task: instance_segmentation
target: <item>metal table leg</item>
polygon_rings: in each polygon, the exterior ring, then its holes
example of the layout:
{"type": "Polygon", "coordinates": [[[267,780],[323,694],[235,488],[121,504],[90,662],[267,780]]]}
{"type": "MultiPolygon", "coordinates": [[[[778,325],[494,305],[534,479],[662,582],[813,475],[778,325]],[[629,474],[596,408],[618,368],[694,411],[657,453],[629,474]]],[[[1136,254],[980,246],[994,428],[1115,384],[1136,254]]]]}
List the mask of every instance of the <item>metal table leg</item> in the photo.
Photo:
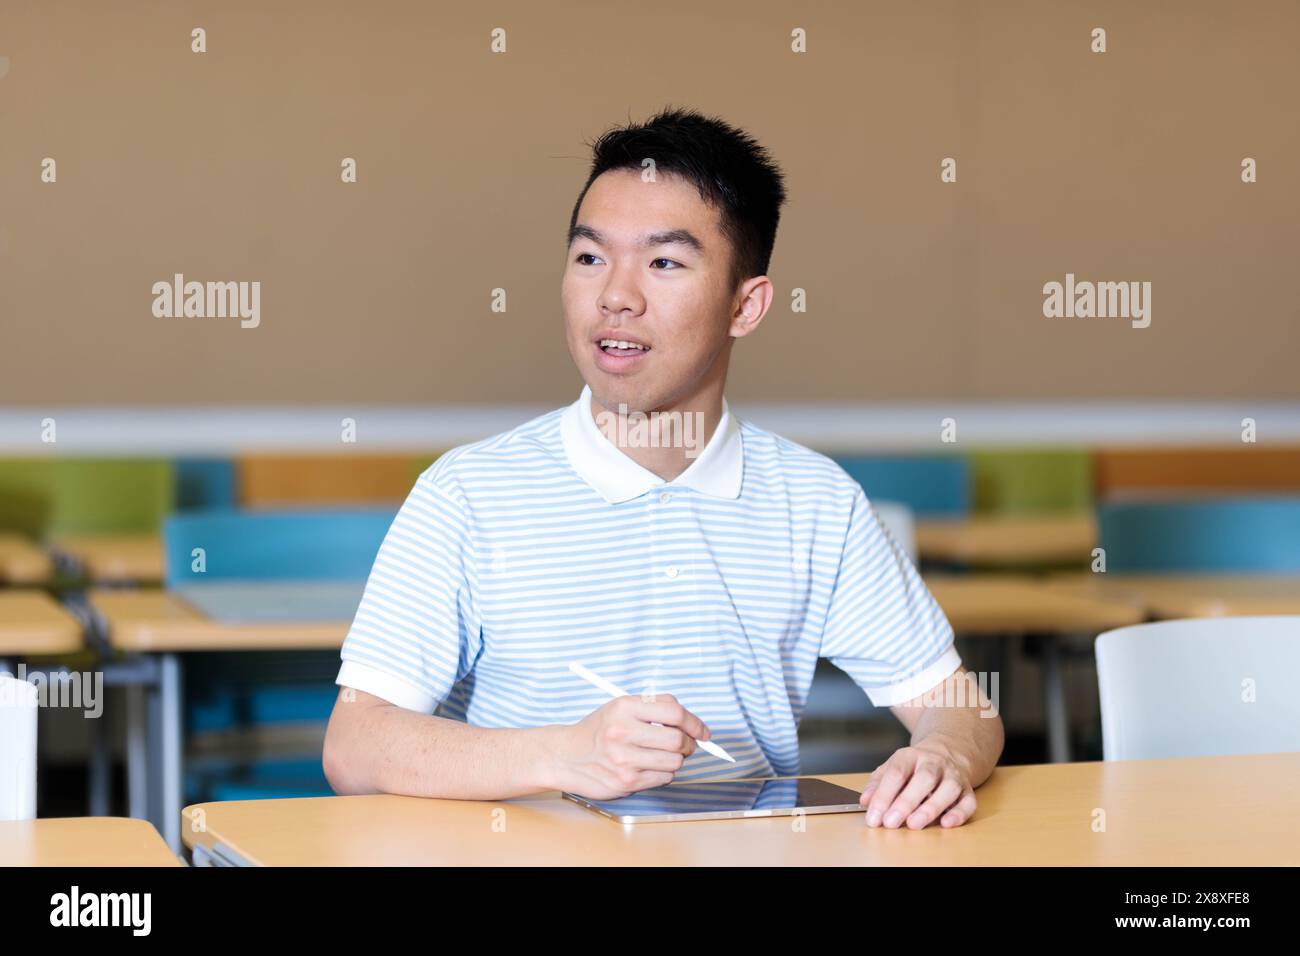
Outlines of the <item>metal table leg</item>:
{"type": "Polygon", "coordinates": [[[161,815],[160,832],[173,851],[179,853],[181,849],[182,762],[183,758],[181,661],[179,655],[173,653],[162,656],[159,684],[160,698],[160,719],[154,730],[159,733],[161,798],[159,807],[161,815]]]}
{"type": "Polygon", "coordinates": [[[1059,637],[1054,634],[1047,634],[1040,637],[1043,665],[1042,669],[1045,720],[1047,729],[1049,760],[1053,763],[1069,762],[1071,758],[1070,729],[1067,705],[1064,692],[1063,679],[1062,652],[1059,637]]]}
{"type": "Polygon", "coordinates": [[[107,816],[109,811],[111,751],[108,729],[108,714],[112,710],[106,707],[99,717],[92,720],[90,730],[91,735],[88,789],[88,808],[90,816],[107,816]]]}
{"type": "Polygon", "coordinates": [[[128,813],[132,818],[149,819],[148,795],[147,734],[145,707],[145,688],[139,683],[125,685],[126,709],[126,746],[128,813]]]}

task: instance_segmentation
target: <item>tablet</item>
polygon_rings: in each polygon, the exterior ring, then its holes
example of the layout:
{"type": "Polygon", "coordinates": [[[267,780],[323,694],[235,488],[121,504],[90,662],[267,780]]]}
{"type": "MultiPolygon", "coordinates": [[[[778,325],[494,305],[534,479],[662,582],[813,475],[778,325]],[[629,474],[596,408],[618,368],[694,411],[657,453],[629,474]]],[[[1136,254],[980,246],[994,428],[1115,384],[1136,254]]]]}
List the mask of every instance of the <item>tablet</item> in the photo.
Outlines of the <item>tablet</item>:
{"type": "Polygon", "coordinates": [[[564,791],[563,797],[617,822],[629,824],[810,814],[866,812],[859,802],[860,792],[814,777],[792,777],[788,778],[726,780],[694,783],[672,783],[611,800],[594,800],[564,791]]]}

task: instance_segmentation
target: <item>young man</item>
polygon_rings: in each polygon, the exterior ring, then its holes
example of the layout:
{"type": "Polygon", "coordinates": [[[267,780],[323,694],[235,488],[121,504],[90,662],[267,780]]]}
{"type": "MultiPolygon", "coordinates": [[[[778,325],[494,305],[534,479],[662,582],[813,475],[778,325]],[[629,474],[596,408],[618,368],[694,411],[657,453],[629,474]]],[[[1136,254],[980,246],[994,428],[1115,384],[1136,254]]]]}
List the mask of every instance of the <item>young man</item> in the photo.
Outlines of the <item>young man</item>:
{"type": "Polygon", "coordinates": [[[325,740],[324,769],[338,793],[384,792],[490,801],[558,789],[602,800],[675,781],[798,774],[797,731],[819,655],[848,672],[878,706],[890,706],[913,738],[872,775],[862,798],[869,826],[960,826],[975,809],[974,789],[988,777],[1002,749],[1002,723],[979,706],[927,706],[966,698],[942,691],[964,680],[948,623],[909,562],[883,529],[860,487],[831,460],[732,416],[723,395],[733,343],[757,330],[775,294],[766,274],[785,193],[781,174],[758,144],[737,129],[693,112],[669,110],[638,126],[612,130],[595,144],[591,173],[572,215],[561,294],[568,348],[587,386],[575,404],[441,457],[417,482],[385,538],[342,653],[339,694],[325,740]],[[613,699],[570,671],[579,662],[632,695],[613,699]],[[697,747],[696,740],[712,740],[736,760],[730,764],[697,747]]]}

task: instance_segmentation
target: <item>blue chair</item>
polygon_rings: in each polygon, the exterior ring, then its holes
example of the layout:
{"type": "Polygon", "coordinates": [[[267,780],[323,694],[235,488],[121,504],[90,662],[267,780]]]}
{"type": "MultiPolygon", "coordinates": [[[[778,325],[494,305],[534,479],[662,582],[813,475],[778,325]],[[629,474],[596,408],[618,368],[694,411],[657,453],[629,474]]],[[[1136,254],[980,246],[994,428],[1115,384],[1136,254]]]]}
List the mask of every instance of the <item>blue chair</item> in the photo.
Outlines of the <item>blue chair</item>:
{"type": "Polygon", "coordinates": [[[219,580],[290,580],[341,581],[365,579],[396,511],[392,508],[375,509],[256,512],[229,510],[204,511],[171,516],[164,524],[165,580],[168,587],[219,580]],[[196,549],[202,549],[205,568],[200,574],[193,570],[196,549]]]}
{"type": "Polygon", "coordinates": [[[898,502],[907,505],[917,517],[961,516],[969,513],[971,480],[969,466],[964,457],[931,455],[925,456],[896,455],[843,456],[831,456],[845,471],[861,485],[869,499],[898,502]]]}
{"type": "MultiPolygon", "coordinates": [[[[200,587],[207,581],[364,581],[395,514],[393,507],[380,509],[267,512],[216,510],[177,514],[166,520],[163,530],[166,587],[200,587]],[[196,571],[196,549],[202,549],[202,571],[196,571]]],[[[202,656],[203,668],[188,668],[186,687],[186,727],[190,733],[228,732],[237,728],[266,728],[288,724],[324,726],[333,706],[338,659],[335,653],[244,652],[202,656]]],[[[186,798],[194,801],[328,795],[332,792],[321,767],[319,755],[287,761],[281,756],[206,761],[186,774],[186,798]]]]}
{"type": "Polygon", "coordinates": [[[233,461],[225,459],[188,458],[175,460],[174,464],[176,487],[175,497],[177,510],[184,511],[233,508],[236,504],[235,469],[233,461]]]}
{"type": "Polygon", "coordinates": [[[1300,497],[1255,497],[1121,502],[1102,504],[1098,511],[1100,539],[1108,572],[1168,572],[1279,573],[1300,571],[1300,497]]]}

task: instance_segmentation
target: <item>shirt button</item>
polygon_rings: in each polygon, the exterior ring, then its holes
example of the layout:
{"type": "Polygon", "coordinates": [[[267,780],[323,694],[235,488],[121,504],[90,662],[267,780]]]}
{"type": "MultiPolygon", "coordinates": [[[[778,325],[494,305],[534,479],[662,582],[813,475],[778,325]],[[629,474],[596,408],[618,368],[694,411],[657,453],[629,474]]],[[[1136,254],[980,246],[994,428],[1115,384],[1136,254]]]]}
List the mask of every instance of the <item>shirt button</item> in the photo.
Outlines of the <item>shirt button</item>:
{"type": "Polygon", "coordinates": [[[670,566],[665,570],[665,574],[668,578],[673,579],[677,577],[679,573],[678,569],[674,566],[670,566]]]}
{"type": "Polygon", "coordinates": [[[659,496],[659,500],[661,504],[666,504],[670,502],[672,498],[671,493],[664,492],[659,496]]]}

